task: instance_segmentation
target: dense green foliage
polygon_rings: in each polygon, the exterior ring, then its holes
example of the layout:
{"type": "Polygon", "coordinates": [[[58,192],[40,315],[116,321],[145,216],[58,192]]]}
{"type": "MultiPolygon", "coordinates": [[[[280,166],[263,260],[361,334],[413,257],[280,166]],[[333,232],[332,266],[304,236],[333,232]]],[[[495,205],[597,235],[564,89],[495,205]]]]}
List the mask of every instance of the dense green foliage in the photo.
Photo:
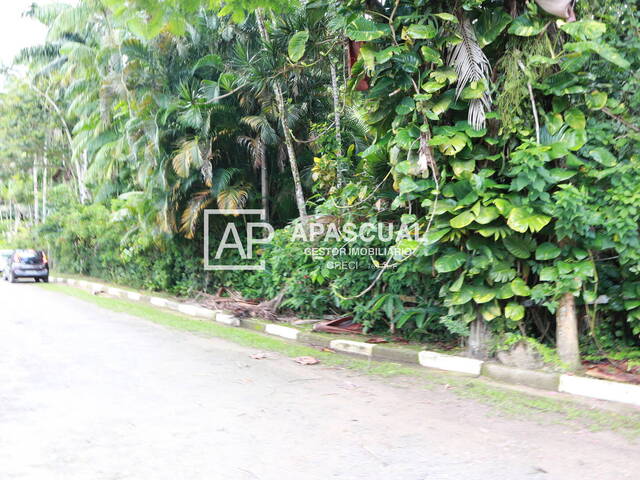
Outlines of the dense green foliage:
{"type": "MultiPolygon", "coordinates": [[[[500,0],[361,2],[328,2],[137,0],[132,10],[121,0],[83,0],[79,6],[34,7],[31,14],[49,27],[48,44],[24,51],[16,61],[28,66],[28,75],[11,76],[0,101],[2,203],[13,216],[4,222],[5,235],[12,243],[44,241],[60,269],[185,294],[227,286],[253,298],[272,298],[284,290],[284,306],[304,315],[351,311],[369,330],[399,332],[411,338],[449,340],[467,336],[472,322],[487,322],[495,334],[532,337],[553,346],[554,315],[563,296],[574,295],[585,345],[591,349],[640,346],[640,174],[640,21],[636,4],[588,1],[578,3],[576,23],[550,17],[533,2],[512,1],[509,13],[500,0]],[[264,272],[204,272],[202,261],[202,210],[212,208],[266,208],[277,231],[273,242],[258,252],[267,265],[264,272]],[[305,224],[307,214],[328,224],[375,222],[407,227],[421,237],[351,242],[347,247],[400,247],[404,253],[309,255],[308,247],[343,248],[344,241],[327,239],[303,242],[296,238],[296,225],[305,224]],[[43,204],[29,226],[19,220],[43,204]],[[49,173],[33,188],[38,169],[49,173]],[[48,177],[50,197],[43,196],[48,177]]],[[[223,227],[214,223],[214,245],[223,227]]]]}

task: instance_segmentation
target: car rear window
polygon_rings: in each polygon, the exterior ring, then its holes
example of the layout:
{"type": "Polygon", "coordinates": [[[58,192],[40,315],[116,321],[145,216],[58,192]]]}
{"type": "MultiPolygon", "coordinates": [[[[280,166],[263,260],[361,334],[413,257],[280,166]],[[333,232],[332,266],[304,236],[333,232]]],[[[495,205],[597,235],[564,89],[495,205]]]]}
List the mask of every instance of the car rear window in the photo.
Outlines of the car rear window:
{"type": "Polygon", "coordinates": [[[16,253],[18,259],[20,263],[27,264],[38,264],[42,263],[43,259],[42,252],[34,251],[22,251],[16,253]]]}

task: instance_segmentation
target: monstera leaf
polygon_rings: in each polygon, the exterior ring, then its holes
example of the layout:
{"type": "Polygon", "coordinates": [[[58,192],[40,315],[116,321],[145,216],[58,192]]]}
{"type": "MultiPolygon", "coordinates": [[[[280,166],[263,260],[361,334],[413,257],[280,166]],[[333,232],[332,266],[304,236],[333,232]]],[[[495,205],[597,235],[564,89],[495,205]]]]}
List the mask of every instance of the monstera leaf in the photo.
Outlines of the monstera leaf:
{"type": "Polygon", "coordinates": [[[509,252],[516,257],[522,259],[526,259],[530,257],[532,252],[535,247],[535,242],[532,238],[528,238],[520,236],[513,235],[508,237],[503,240],[503,243],[509,252]]]}
{"type": "Polygon", "coordinates": [[[432,138],[429,143],[433,146],[437,146],[441,153],[448,156],[456,155],[458,153],[466,146],[468,138],[465,134],[458,132],[452,136],[438,135],[432,138]]]}

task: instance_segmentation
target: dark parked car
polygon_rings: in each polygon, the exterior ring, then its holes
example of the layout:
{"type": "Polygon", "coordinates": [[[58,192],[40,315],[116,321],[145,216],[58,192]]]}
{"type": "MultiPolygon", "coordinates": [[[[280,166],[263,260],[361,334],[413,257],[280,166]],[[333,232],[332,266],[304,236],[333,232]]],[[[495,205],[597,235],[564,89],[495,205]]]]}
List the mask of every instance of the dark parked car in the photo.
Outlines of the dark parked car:
{"type": "Polygon", "coordinates": [[[9,259],[7,266],[4,270],[4,279],[14,283],[20,278],[33,278],[36,282],[41,281],[48,282],[49,278],[49,268],[47,256],[43,251],[33,250],[16,250],[9,259]]]}

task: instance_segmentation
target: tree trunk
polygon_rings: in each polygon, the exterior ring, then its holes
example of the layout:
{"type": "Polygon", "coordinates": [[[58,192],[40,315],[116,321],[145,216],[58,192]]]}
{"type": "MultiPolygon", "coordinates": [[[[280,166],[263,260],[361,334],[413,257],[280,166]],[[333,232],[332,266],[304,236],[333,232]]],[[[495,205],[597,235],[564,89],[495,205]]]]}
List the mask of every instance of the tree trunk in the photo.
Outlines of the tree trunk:
{"type": "Polygon", "coordinates": [[[578,325],[574,297],[572,293],[566,293],[561,297],[556,315],[556,335],[557,351],[561,361],[567,365],[571,370],[575,370],[581,367],[578,338],[578,325]]]}
{"type": "Polygon", "coordinates": [[[38,213],[39,209],[38,188],[38,181],[37,160],[34,160],[33,173],[33,194],[34,198],[33,209],[33,223],[37,225],[39,218],[38,213]]]}
{"type": "Polygon", "coordinates": [[[77,163],[78,188],[79,194],[79,199],[81,204],[86,204],[89,200],[89,194],[88,190],[86,186],[86,176],[88,168],[88,152],[85,150],[82,155],[82,161],[77,163]]]}
{"type": "Polygon", "coordinates": [[[261,167],[261,194],[262,208],[265,213],[265,220],[268,224],[270,218],[269,211],[269,195],[268,172],[268,168],[266,154],[266,147],[265,143],[260,140],[259,147],[262,151],[261,158],[262,158],[261,167]]]}
{"type": "Polygon", "coordinates": [[[307,217],[306,204],[303,191],[301,179],[297,164],[297,159],[294,148],[292,136],[286,121],[286,109],[282,92],[280,85],[276,81],[274,84],[274,89],[278,106],[280,120],[284,133],[284,139],[288,154],[294,185],[296,202],[300,218],[304,219],[307,217]]]}
{"type": "Polygon", "coordinates": [[[468,340],[467,355],[473,358],[484,360],[488,358],[491,335],[490,331],[486,322],[478,315],[477,319],[470,324],[470,335],[468,340]]]}
{"type": "Polygon", "coordinates": [[[335,136],[337,145],[336,152],[338,158],[336,167],[338,187],[344,186],[346,182],[346,169],[344,163],[342,147],[341,126],[340,109],[339,92],[335,65],[331,61],[330,65],[332,88],[333,103],[334,109],[335,136]]]}
{"type": "MultiPolygon", "coordinates": [[[[273,83],[273,89],[276,97],[276,101],[278,109],[278,115],[284,134],[284,138],[295,188],[295,198],[300,218],[306,219],[307,215],[306,207],[300,174],[297,164],[297,159],[294,148],[292,135],[287,123],[286,106],[283,95],[281,86],[276,78],[273,83]]],[[[265,27],[261,9],[257,9],[255,13],[257,24],[263,41],[268,42],[269,38],[268,33],[265,27]]]]}
{"type": "Polygon", "coordinates": [[[42,222],[46,221],[47,213],[47,171],[48,163],[46,153],[43,158],[43,164],[42,187],[42,207],[41,212],[42,222]]]}

